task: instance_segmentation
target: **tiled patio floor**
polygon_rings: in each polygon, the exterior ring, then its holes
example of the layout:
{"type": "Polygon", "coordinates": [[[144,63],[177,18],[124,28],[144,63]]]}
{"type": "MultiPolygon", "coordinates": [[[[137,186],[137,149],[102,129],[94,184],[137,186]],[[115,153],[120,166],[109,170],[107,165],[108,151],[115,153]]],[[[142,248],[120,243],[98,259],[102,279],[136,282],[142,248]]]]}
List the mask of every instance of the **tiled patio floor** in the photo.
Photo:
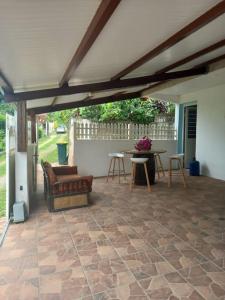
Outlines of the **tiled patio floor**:
{"type": "Polygon", "coordinates": [[[27,222],[23,224],[11,225],[4,244],[0,251],[0,299],[51,299],[55,300],[84,299],[124,299],[139,300],[149,299],[176,300],[225,299],[225,183],[221,181],[201,177],[197,178],[188,178],[189,188],[184,189],[178,181],[168,190],[165,178],[152,187],[153,191],[149,193],[142,187],[130,192],[127,183],[118,184],[114,181],[106,184],[105,179],[94,180],[91,207],[50,214],[47,210],[41,195],[36,208],[27,222]]]}

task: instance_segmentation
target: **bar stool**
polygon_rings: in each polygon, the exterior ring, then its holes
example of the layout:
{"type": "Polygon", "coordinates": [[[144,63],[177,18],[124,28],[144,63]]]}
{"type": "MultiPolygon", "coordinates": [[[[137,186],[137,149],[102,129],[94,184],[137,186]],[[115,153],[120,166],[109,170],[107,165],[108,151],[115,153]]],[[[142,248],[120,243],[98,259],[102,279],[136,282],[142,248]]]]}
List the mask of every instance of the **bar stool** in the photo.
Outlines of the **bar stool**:
{"type": "Polygon", "coordinates": [[[158,153],[154,153],[155,165],[156,170],[158,177],[159,180],[160,178],[160,172],[162,172],[164,177],[165,175],[165,174],[161,159],[160,154],[158,153]]]}
{"type": "Polygon", "coordinates": [[[108,170],[107,181],[108,183],[109,176],[112,175],[112,180],[117,174],[118,176],[119,182],[120,184],[120,176],[122,175],[126,179],[125,169],[124,160],[124,154],[122,153],[109,153],[108,156],[111,157],[109,168],[108,170]],[[117,170],[115,169],[116,165],[116,163],[118,168],[117,170]],[[122,163],[122,167],[121,169],[121,165],[122,163]]]}
{"type": "Polygon", "coordinates": [[[169,172],[168,187],[171,187],[172,177],[173,176],[175,175],[183,177],[182,178],[183,184],[186,189],[186,183],[185,176],[183,168],[184,156],[184,154],[175,154],[169,157],[169,172]],[[178,165],[178,170],[176,171],[175,172],[172,168],[173,161],[177,161],[178,165]]]}
{"type": "Polygon", "coordinates": [[[136,172],[136,165],[139,164],[143,164],[145,172],[146,178],[148,189],[149,192],[151,192],[151,188],[149,179],[148,174],[146,161],[147,163],[148,159],[149,158],[130,158],[132,163],[131,176],[130,189],[131,191],[134,185],[136,172]]]}

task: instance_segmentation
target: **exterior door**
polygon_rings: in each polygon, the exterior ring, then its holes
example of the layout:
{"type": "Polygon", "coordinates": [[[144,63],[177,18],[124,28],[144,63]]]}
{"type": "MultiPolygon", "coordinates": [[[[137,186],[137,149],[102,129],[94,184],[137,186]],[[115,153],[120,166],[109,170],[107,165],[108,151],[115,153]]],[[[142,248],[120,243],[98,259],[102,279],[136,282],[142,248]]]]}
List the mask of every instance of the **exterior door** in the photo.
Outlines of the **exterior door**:
{"type": "Polygon", "coordinates": [[[184,116],[184,150],[185,156],[184,160],[185,168],[189,168],[189,164],[196,155],[196,133],[197,113],[197,105],[192,105],[194,106],[189,106],[185,107],[184,116]]]}

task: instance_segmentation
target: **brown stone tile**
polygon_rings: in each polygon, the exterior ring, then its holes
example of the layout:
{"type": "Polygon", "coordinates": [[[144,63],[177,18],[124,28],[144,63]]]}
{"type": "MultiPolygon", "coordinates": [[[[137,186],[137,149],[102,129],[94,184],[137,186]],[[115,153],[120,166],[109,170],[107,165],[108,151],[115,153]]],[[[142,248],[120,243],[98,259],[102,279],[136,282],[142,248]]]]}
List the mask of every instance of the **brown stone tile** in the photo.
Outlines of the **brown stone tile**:
{"type": "Polygon", "coordinates": [[[112,299],[116,300],[117,299],[126,300],[130,299],[131,300],[146,300],[148,299],[145,294],[142,288],[136,283],[136,282],[125,285],[119,286],[117,288],[109,290],[96,294],[93,295],[94,300],[101,300],[112,299]]]}
{"type": "Polygon", "coordinates": [[[190,243],[192,247],[198,251],[208,259],[217,261],[218,260],[225,259],[225,242],[219,240],[213,237],[205,237],[207,238],[202,238],[192,242],[193,243],[190,243]]]}
{"type": "Polygon", "coordinates": [[[148,278],[140,281],[141,286],[144,288],[150,299],[183,299],[181,300],[196,299],[193,297],[198,296],[197,290],[196,292],[193,287],[186,282],[177,272],[172,272],[174,273],[169,273],[163,276],[157,276],[148,278]]]}
{"type": "Polygon", "coordinates": [[[111,260],[104,260],[97,263],[85,266],[85,272],[90,286],[94,294],[102,292],[108,289],[114,288],[118,286],[125,285],[129,284],[135,281],[135,279],[131,272],[127,269],[124,263],[119,259],[115,259],[111,260]]]}
{"type": "Polygon", "coordinates": [[[75,267],[75,268],[65,271],[53,274],[40,277],[40,295],[42,299],[46,299],[50,298],[55,299],[77,299],[92,295],[83,272],[81,267],[75,267]]]}
{"type": "Polygon", "coordinates": [[[82,265],[87,265],[98,262],[99,261],[103,259],[114,259],[118,258],[118,255],[115,250],[111,243],[107,240],[104,240],[100,241],[87,244],[77,246],[78,254],[82,265]]]}
{"type": "Polygon", "coordinates": [[[66,249],[61,248],[61,249],[43,252],[41,252],[38,256],[38,262],[39,270],[41,275],[44,275],[52,273],[59,272],[77,267],[81,265],[80,262],[79,258],[74,248],[70,248],[66,249]]]}
{"type": "Polygon", "coordinates": [[[179,271],[182,275],[190,284],[194,286],[197,291],[206,299],[221,299],[225,298],[225,273],[221,271],[218,267],[211,262],[208,262],[203,264],[188,268],[179,271]]]}
{"type": "Polygon", "coordinates": [[[172,245],[167,246],[169,247],[164,247],[158,248],[158,250],[163,257],[176,269],[178,270],[183,268],[192,266],[197,264],[202,263],[207,261],[208,260],[196,251],[188,246],[188,244],[184,242],[178,242],[180,243],[175,243],[172,245]]]}
{"type": "Polygon", "coordinates": [[[76,245],[80,245],[93,242],[97,242],[98,241],[107,239],[107,238],[103,230],[94,222],[94,223],[85,222],[83,223],[78,223],[72,226],[70,226],[70,230],[72,238],[75,244],[76,245]]]}
{"type": "Polygon", "coordinates": [[[21,282],[35,279],[39,277],[38,260],[37,255],[32,255],[34,256],[30,256],[18,258],[14,259],[4,260],[0,262],[0,284],[9,284],[15,282],[21,282]]]}
{"type": "Polygon", "coordinates": [[[4,244],[0,249],[0,261],[2,260],[19,258],[21,257],[25,257],[37,254],[37,245],[36,241],[32,241],[28,242],[22,241],[17,239],[9,244],[9,243],[4,244]]]}
{"type": "Polygon", "coordinates": [[[132,256],[125,256],[124,259],[127,263],[130,269],[134,275],[137,280],[141,280],[147,278],[160,275],[169,273],[175,271],[175,269],[163,258],[153,249],[149,249],[149,250],[143,253],[138,253],[135,258],[136,258],[136,262],[131,260],[132,256]]]}
{"type": "Polygon", "coordinates": [[[39,298],[39,283],[38,279],[34,279],[28,281],[18,282],[11,284],[1,285],[0,288],[0,299],[9,300],[30,300],[30,299],[34,300],[38,300],[39,298]]]}

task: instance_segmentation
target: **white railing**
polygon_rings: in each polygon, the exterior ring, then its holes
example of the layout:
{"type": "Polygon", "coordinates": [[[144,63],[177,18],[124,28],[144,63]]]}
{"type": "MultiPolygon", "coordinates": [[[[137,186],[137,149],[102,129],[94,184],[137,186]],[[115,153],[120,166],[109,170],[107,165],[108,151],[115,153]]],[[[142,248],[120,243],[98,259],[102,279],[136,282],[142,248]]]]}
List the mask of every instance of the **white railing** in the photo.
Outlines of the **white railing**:
{"type": "Polygon", "coordinates": [[[104,123],[82,122],[74,122],[74,133],[75,139],[80,140],[137,140],[144,136],[147,136],[153,140],[177,140],[177,134],[173,124],[167,123],[153,123],[145,125],[146,124],[138,124],[116,123],[104,123]]]}

